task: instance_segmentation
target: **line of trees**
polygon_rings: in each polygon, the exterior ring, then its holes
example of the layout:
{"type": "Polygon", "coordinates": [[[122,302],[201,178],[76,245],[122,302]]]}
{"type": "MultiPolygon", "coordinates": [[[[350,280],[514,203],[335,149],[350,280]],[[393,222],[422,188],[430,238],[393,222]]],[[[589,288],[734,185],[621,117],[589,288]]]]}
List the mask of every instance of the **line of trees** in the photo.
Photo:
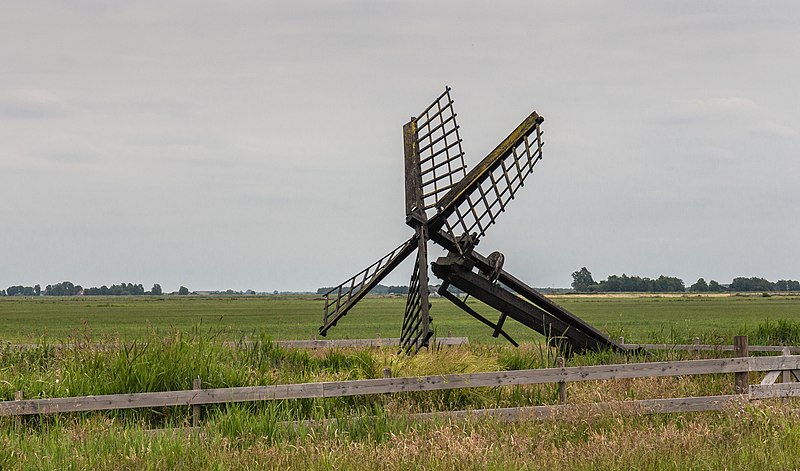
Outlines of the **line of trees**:
{"type": "MultiPolygon", "coordinates": [[[[645,277],[622,275],[610,275],[607,279],[598,282],[594,280],[592,274],[585,266],[572,273],[572,288],[577,292],[686,292],[685,283],[680,278],[661,275],[656,280],[645,277]]],[[[771,282],[763,278],[755,277],[738,277],[733,279],[732,284],[725,286],[714,280],[707,281],[701,277],[687,289],[691,292],[720,292],[724,291],[743,292],[790,291],[800,291],[800,282],[793,280],[780,280],[776,282],[771,282]]]]}
{"type": "Polygon", "coordinates": [[[1,292],[0,291],[0,295],[15,296],[39,296],[41,293],[41,288],[39,283],[32,287],[19,285],[15,286],[11,286],[1,292]]]}
{"type": "MultiPolygon", "coordinates": [[[[719,292],[726,291],[726,288],[721,285],[716,281],[712,279],[707,283],[704,278],[700,277],[697,281],[689,287],[689,292],[719,292]]],[[[741,291],[747,291],[746,289],[741,291]]]]}
{"type": "MultiPolygon", "coordinates": [[[[43,291],[38,283],[34,287],[18,285],[9,287],[4,290],[0,290],[0,296],[38,296],[42,295],[51,296],[73,296],[78,295],[95,296],[128,296],[151,295],[162,295],[163,291],[159,283],[154,284],[150,290],[146,290],[142,284],[128,283],[112,284],[110,287],[105,285],[97,287],[84,288],[69,281],[66,281],[58,283],[47,285],[43,291]]],[[[182,285],[176,294],[182,295],[188,295],[190,290],[182,285]]]]}
{"type": "Polygon", "coordinates": [[[631,276],[624,274],[620,276],[616,275],[610,275],[607,279],[598,282],[594,280],[592,274],[586,267],[583,267],[572,274],[573,279],[572,286],[575,291],[580,292],[681,292],[685,291],[685,285],[682,279],[676,277],[666,276],[662,275],[655,279],[651,279],[647,277],[631,276]]]}
{"type": "Polygon", "coordinates": [[[741,277],[736,277],[730,285],[730,290],[735,291],[800,291],[800,282],[796,280],[780,280],[774,283],[763,278],[753,277],[749,278],[741,277]]]}

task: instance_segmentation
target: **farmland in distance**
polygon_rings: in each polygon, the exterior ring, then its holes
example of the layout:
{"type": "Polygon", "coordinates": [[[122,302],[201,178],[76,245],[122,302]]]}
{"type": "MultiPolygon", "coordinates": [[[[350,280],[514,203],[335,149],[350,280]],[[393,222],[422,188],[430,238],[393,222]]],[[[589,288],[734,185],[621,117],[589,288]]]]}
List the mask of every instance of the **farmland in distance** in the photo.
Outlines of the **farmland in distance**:
{"type": "MultiPolygon", "coordinates": [[[[119,338],[130,340],[169,330],[192,331],[222,339],[235,340],[248,336],[267,335],[274,339],[309,339],[316,335],[321,321],[322,302],[319,297],[310,295],[282,296],[254,296],[72,297],[0,298],[0,341],[11,342],[68,341],[82,336],[119,338]]],[[[800,297],[779,295],[764,297],[760,293],[751,295],[701,296],[689,295],[635,295],[553,296],[554,300],[585,320],[615,337],[624,336],[628,342],[685,342],[696,336],[707,342],[729,342],[730,336],[745,332],[764,321],[782,319],[800,321],[800,297]]],[[[328,338],[349,338],[398,337],[405,301],[404,297],[367,297],[331,330],[328,338]]],[[[443,299],[432,299],[432,314],[437,335],[468,336],[471,342],[500,342],[491,337],[491,330],[443,299]]],[[[510,319],[506,324],[507,331],[520,342],[539,341],[542,337],[510,319]]],[[[497,320],[498,313],[476,301],[469,299],[469,304],[490,319],[497,320]]]]}

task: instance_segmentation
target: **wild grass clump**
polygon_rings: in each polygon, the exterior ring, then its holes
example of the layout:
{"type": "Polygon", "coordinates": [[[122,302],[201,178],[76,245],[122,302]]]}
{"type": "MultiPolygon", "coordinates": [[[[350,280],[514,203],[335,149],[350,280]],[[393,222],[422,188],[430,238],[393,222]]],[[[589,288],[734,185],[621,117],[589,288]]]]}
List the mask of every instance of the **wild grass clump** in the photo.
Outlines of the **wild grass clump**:
{"type": "Polygon", "coordinates": [[[795,346],[800,345],[800,321],[784,319],[780,319],[775,321],[766,321],[759,323],[757,327],[750,333],[749,343],[753,344],[774,345],[784,345],[795,346]]]}
{"type": "Polygon", "coordinates": [[[662,325],[661,327],[648,331],[644,339],[644,343],[654,343],[671,345],[686,344],[692,344],[697,338],[701,344],[708,345],[726,345],[731,344],[733,336],[746,333],[746,328],[742,327],[726,329],[717,328],[706,330],[698,331],[685,327],[672,325],[666,326],[662,325]]]}

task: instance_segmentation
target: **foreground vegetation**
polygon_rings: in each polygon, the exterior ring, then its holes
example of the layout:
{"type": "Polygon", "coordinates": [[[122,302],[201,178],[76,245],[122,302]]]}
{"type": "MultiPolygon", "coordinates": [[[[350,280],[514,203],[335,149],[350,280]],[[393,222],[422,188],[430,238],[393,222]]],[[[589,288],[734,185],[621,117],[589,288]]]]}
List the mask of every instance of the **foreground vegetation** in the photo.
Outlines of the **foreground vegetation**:
{"type": "MultiPolygon", "coordinates": [[[[569,413],[558,420],[504,423],[493,419],[411,421],[407,416],[419,412],[556,404],[556,385],[533,385],[212,406],[203,408],[202,431],[190,432],[191,411],[184,407],[0,419],[0,469],[409,469],[522,469],[546,467],[554,469],[791,469],[800,465],[800,425],[797,401],[766,401],[712,413],[625,417],[612,412],[596,415],[569,413]]],[[[25,350],[7,345],[0,349],[0,397],[10,401],[18,390],[27,398],[52,397],[189,389],[198,376],[206,388],[373,378],[382,377],[384,368],[399,376],[553,367],[558,353],[535,339],[519,348],[471,339],[472,344],[427,352],[411,357],[396,354],[395,349],[291,350],[278,347],[263,330],[240,327],[252,316],[282,318],[266,309],[271,303],[287,317],[301,317],[299,308],[316,304],[315,299],[192,298],[174,305],[172,300],[125,301],[100,316],[104,306],[81,307],[85,300],[62,300],[51,305],[37,299],[1,305],[5,312],[23,310],[52,319],[63,313],[98,313],[94,319],[74,327],[66,336],[52,338],[25,350]],[[112,336],[100,319],[125,320],[146,314],[149,306],[166,318],[119,337],[112,336]],[[198,323],[183,329],[168,324],[188,322],[198,305],[226,311],[223,321],[198,323]],[[231,347],[220,342],[244,331],[253,342],[231,347]]],[[[667,319],[678,314],[688,322],[663,324],[661,328],[618,329],[625,333],[640,332],[640,340],[685,341],[693,336],[730,342],[721,325],[701,330],[710,312],[741,321],[726,328],[751,336],[751,343],[800,344],[800,320],[779,314],[794,312],[797,298],[572,298],[559,300],[577,312],[592,312],[608,321],[636,308],[637,320],[667,319]],[[767,321],[755,317],[753,306],[772,314],[767,321]]],[[[569,403],[576,404],[603,401],[733,393],[733,376],[721,374],[694,377],[650,378],[569,384],[569,403]]],[[[701,358],[714,353],[661,352],[647,358],[606,353],[569,357],[567,365],[701,358]]],[[[402,299],[368,299],[366,316],[384,316],[387,326],[402,299]]],[[[457,318],[438,315],[436,322],[449,323],[457,318]]]]}
{"type": "Polygon", "coordinates": [[[236,411],[213,416],[202,434],[149,433],[136,423],[127,423],[101,416],[68,418],[61,422],[15,432],[10,425],[0,426],[0,465],[4,469],[334,469],[542,469],[657,469],[672,470],[705,469],[780,470],[795,469],[800,461],[800,422],[796,403],[766,402],[757,406],[715,413],[638,417],[603,416],[591,417],[573,416],[557,421],[525,421],[506,423],[485,419],[479,420],[406,423],[401,420],[380,419],[367,426],[344,429],[337,427],[308,428],[289,439],[278,441],[268,438],[272,424],[258,419],[242,420],[236,411]]]}

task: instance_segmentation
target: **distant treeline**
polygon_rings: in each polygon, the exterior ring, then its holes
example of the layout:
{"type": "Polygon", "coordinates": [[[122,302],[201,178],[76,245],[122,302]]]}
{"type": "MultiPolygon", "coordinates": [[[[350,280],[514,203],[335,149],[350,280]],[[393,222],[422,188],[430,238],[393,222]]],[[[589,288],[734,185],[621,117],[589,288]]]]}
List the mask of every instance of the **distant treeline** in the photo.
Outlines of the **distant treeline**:
{"type": "MultiPolygon", "coordinates": [[[[622,275],[611,275],[605,280],[595,281],[590,271],[584,267],[572,274],[573,279],[572,287],[577,292],[687,292],[684,282],[680,278],[661,275],[655,279],[645,277],[622,275]]],[[[800,291],[800,282],[793,280],[781,280],[774,282],[758,277],[737,277],[728,285],[721,284],[714,280],[707,281],[701,277],[687,289],[691,292],[716,292],[731,291],[735,292],[800,291]]]]}
{"type": "Polygon", "coordinates": [[[763,278],[753,277],[750,278],[738,277],[733,280],[729,288],[731,291],[800,291],[800,281],[794,280],[780,280],[773,283],[763,278]]]}
{"type": "MultiPolygon", "coordinates": [[[[128,283],[112,284],[110,287],[105,285],[98,287],[94,287],[84,288],[69,281],[48,285],[42,290],[39,284],[32,286],[11,286],[4,290],[0,290],[0,296],[38,296],[42,295],[51,296],[70,296],[83,295],[90,296],[94,295],[99,296],[128,296],[151,295],[163,295],[162,287],[156,283],[150,290],[146,290],[142,284],[128,283]]],[[[189,295],[189,290],[182,286],[175,294],[185,295],[189,295]]]]}

